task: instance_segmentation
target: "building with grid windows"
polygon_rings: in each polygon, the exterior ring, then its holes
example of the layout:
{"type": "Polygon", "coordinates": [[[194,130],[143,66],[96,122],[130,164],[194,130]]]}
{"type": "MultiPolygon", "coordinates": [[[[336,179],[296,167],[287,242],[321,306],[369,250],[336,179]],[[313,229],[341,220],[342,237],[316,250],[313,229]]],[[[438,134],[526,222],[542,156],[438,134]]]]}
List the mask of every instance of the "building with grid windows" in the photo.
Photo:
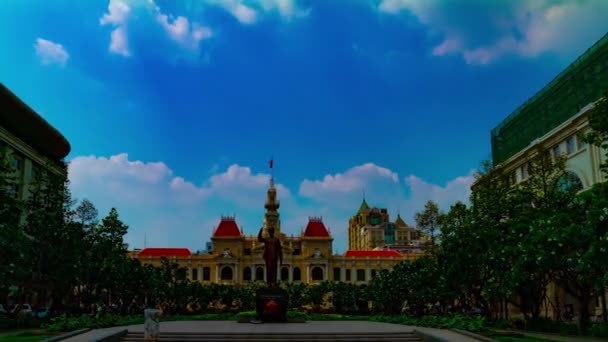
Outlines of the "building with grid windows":
{"type": "MultiPolygon", "coordinates": [[[[495,128],[491,132],[492,157],[494,166],[510,175],[514,184],[525,181],[529,175],[529,160],[542,151],[551,151],[553,157],[565,156],[569,185],[580,191],[590,188],[595,183],[608,181],[606,175],[601,172],[600,165],[606,161],[605,152],[598,146],[586,144],[581,138],[590,131],[589,116],[595,104],[608,90],[608,34],[606,34],[547,85],[517,109],[495,128]]],[[[551,318],[558,319],[564,316],[564,312],[577,306],[575,299],[555,284],[550,284],[545,299],[543,311],[551,318]]],[[[599,298],[589,309],[598,315],[602,314],[599,298]]],[[[512,315],[520,314],[519,309],[510,305],[509,310],[512,315]]]]}
{"type": "Polygon", "coordinates": [[[12,162],[16,178],[11,190],[16,199],[26,199],[30,193],[29,188],[42,173],[49,172],[67,177],[67,164],[63,161],[70,151],[70,145],[66,138],[0,82],[0,147],[7,148],[12,162]]]}

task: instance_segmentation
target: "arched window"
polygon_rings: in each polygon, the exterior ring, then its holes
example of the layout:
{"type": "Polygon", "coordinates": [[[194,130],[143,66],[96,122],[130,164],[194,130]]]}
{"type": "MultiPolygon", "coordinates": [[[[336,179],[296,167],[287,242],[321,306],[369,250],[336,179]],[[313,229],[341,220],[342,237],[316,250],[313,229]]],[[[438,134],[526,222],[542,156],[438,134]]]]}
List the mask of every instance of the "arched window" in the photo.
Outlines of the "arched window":
{"type": "Polygon", "coordinates": [[[337,267],[334,267],[333,272],[333,280],[336,281],[341,281],[341,268],[337,267]]]}
{"type": "Polygon", "coordinates": [[[281,268],[280,279],[283,281],[288,281],[289,279],[289,269],[287,267],[283,267],[281,268]]]}
{"type": "Polygon", "coordinates": [[[203,281],[210,281],[211,279],[211,271],[210,267],[204,267],[203,270],[203,281]]]}
{"type": "Polygon", "coordinates": [[[251,281],[252,275],[251,268],[249,267],[245,267],[243,271],[243,280],[246,281],[251,281]]]}
{"type": "Polygon", "coordinates": [[[221,280],[233,280],[233,272],[232,267],[228,266],[224,266],[221,270],[221,280]]]}
{"type": "Polygon", "coordinates": [[[312,280],[315,281],[322,281],[323,279],[323,271],[321,267],[314,267],[312,270],[312,280]]]}
{"type": "Polygon", "coordinates": [[[578,175],[574,172],[570,171],[567,171],[566,175],[560,181],[559,186],[564,190],[570,190],[576,192],[578,192],[584,189],[584,186],[582,181],[578,175]]]}
{"type": "Polygon", "coordinates": [[[301,272],[300,268],[296,267],[293,270],[293,281],[301,281],[301,272]]]}
{"type": "Polygon", "coordinates": [[[264,281],[264,269],[261,267],[257,267],[256,269],[255,280],[258,281],[264,281]]]}

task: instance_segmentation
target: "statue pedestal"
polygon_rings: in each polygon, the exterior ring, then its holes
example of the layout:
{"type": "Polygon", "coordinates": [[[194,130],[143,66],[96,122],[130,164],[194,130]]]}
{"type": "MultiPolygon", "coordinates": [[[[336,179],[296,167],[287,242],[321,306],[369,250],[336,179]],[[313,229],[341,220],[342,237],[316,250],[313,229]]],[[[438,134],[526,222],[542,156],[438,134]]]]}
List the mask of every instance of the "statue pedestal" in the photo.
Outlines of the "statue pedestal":
{"type": "Polygon", "coordinates": [[[145,309],[144,312],[145,319],[144,328],[144,340],[148,342],[149,341],[159,341],[159,322],[161,311],[156,309],[145,309]]]}
{"type": "Polygon", "coordinates": [[[287,317],[288,295],[286,291],[280,288],[264,288],[257,291],[256,296],[256,311],[259,319],[263,322],[287,322],[287,317]]]}

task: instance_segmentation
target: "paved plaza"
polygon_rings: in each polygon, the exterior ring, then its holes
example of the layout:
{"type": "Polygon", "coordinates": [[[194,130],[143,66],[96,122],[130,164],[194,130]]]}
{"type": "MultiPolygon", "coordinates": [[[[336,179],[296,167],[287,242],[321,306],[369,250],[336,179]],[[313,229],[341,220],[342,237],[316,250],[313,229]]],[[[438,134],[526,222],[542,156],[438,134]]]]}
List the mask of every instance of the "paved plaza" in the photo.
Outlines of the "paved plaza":
{"type": "MultiPolygon", "coordinates": [[[[191,333],[195,332],[218,333],[226,332],[235,333],[308,333],[375,333],[398,332],[410,333],[415,329],[442,338],[447,341],[462,342],[471,342],[476,340],[448,330],[415,327],[403,325],[377,322],[361,321],[312,321],[305,323],[271,324],[255,324],[239,323],[232,321],[177,321],[173,322],[160,322],[160,333],[167,332],[191,333]]],[[[133,332],[143,332],[143,324],[92,330],[84,334],[64,340],[71,342],[87,342],[110,333],[126,329],[133,332]]]]}

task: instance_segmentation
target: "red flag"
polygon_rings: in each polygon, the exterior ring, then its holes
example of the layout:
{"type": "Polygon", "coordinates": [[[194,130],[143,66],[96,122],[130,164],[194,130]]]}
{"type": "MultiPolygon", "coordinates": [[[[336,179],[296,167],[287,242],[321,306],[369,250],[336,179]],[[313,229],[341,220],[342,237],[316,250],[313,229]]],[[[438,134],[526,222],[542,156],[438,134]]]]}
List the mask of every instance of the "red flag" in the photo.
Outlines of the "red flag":
{"type": "Polygon", "coordinates": [[[272,170],[273,166],[273,160],[272,158],[269,162],[269,166],[272,170]]]}

